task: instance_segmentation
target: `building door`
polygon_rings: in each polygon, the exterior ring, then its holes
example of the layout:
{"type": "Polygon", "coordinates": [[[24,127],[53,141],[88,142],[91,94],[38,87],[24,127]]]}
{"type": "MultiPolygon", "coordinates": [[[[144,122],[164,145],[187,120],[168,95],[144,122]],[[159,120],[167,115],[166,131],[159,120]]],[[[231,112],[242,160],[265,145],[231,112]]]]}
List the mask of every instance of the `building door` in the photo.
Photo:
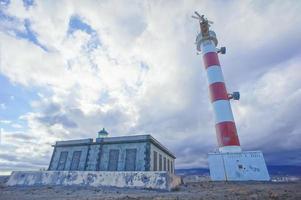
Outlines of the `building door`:
{"type": "Polygon", "coordinates": [[[135,171],[136,169],[136,163],[137,149],[126,149],[125,167],[125,171],[135,171]]]}
{"type": "Polygon", "coordinates": [[[78,170],[78,168],[80,160],[81,155],[81,151],[77,151],[73,152],[72,160],[70,168],[70,170],[78,170]]]}
{"type": "Polygon", "coordinates": [[[60,156],[57,168],[57,170],[64,170],[68,154],[68,152],[66,151],[64,151],[60,153],[60,156]]]}
{"type": "Polygon", "coordinates": [[[118,167],[119,154],[119,150],[117,150],[111,149],[109,153],[108,171],[117,171],[118,167]]]}

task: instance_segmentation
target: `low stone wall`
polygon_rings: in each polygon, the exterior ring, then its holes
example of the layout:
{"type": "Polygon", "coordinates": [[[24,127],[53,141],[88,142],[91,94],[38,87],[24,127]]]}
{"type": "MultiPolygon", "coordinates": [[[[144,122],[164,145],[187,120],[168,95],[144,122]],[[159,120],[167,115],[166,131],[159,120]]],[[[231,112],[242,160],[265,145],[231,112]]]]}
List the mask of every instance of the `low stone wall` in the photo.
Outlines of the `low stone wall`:
{"type": "Polygon", "coordinates": [[[22,186],[45,185],[60,185],[65,186],[74,185],[91,186],[95,187],[104,186],[121,187],[132,188],[151,189],[170,190],[178,186],[181,182],[181,178],[167,172],[128,172],[120,171],[116,172],[100,171],[13,171],[6,184],[6,185],[11,186],[22,186]]]}

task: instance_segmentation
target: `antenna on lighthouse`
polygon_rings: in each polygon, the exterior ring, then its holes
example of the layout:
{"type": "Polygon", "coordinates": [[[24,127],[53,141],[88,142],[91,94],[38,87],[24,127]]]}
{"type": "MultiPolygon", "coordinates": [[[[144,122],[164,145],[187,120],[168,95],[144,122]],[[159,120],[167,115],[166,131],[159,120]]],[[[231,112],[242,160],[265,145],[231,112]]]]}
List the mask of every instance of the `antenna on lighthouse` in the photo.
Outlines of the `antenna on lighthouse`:
{"type": "Polygon", "coordinates": [[[201,47],[202,42],[207,41],[213,41],[215,46],[216,47],[218,43],[216,36],[216,35],[212,30],[211,32],[209,28],[211,23],[212,25],[213,23],[213,22],[208,20],[208,19],[203,16],[205,15],[201,15],[196,11],[193,13],[196,15],[192,15],[192,18],[197,19],[199,22],[200,28],[200,32],[197,37],[196,39],[197,51],[200,52],[202,48],[201,47]]]}
{"type": "Polygon", "coordinates": [[[199,20],[200,23],[204,22],[208,22],[209,24],[213,24],[213,22],[208,20],[209,19],[204,18],[204,15],[201,15],[196,11],[194,12],[196,16],[192,15],[191,17],[195,19],[199,20]]]}

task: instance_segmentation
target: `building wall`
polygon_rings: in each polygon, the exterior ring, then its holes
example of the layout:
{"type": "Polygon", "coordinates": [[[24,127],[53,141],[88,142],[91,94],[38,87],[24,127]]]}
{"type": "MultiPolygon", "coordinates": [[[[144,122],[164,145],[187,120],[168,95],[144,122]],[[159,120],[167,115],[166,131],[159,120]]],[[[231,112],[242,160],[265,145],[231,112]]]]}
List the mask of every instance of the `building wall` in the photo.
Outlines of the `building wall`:
{"type": "Polygon", "coordinates": [[[150,151],[150,171],[168,171],[172,173],[174,173],[174,162],[175,160],[170,156],[160,149],[153,144],[151,144],[150,151]],[[157,152],[157,160],[155,163],[154,158],[154,152],[157,152]],[[164,167],[164,157],[166,161],[165,162],[165,170],[164,167]],[[168,167],[168,160],[170,164],[169,170],[168,167]],[[158,165],[155,168],[154,164],[158,165]],[[161,157],[161,162],[160,160],[161,157]],[[171,166],[172,164],[172,168],[171,166]],[[160,167],[161,165],[161,169],[160,167]]]}
{"type": "Polygon", "coordinates": [[[56,147],[54,153],[52,160],[50,164],[49,170],[57,170],[57,168],[59,164],[61,153],[62,152],[68,152],[66,161],[63,170],[70,170],[73,154],[76,151],[81,151],[81,155],[79,161],[78,169],[76,170],[85,170],[85,166],[88,150],[88,145],[85,145],[81,146],[74,146],[60,147],[56,147]]]}
{"type": "MultiPolygon", "coordinates": [[[[142,142],[140,143],[130,143],[110,144],[103,144],[101,148],[100,168],[99,166],[100,171],[108,171],[109,169],[108,167],[109,163],[110,151],[112,152],[112,150],[117,150],[119,153],[118,158],[118,162],[117,171],[125,171],[126,153],[126,149],[136,149],[135,171],[145,171],[145,154],[147,142],[142,142]]],[[[113,155],[112,153],[110,154],[113,155]]]]}
{"type": "Polygon", "coordinates": [[[55,147],[49,168],[49,170],[72,170],[73,165],[73,170],[84,171],[168,171],[174,174],[174,159],[156,146],[152,142],[146,141],[129,142],[123,141],[119,143],[94,143],[88,142],[79,144],[80,141],[72,145],[72,141],[63,141],[62,143],[55,147]],[[62,152],[68,152],[68,154],[65,162],[63,168],[58,168],[58,166],[62,166],[60,159],[62,152]],[[81,154],[80,159],[73,159],[73,153],[80,150],[81,154]],[[154,166],[154,152],[157,152],[156,169],[154,166]],[[78,167],[74,168],[74,162],[72,163],[72,159],[78,161],[78,167]],[[67,144],[69,146],[59,146],[67,144]]]}

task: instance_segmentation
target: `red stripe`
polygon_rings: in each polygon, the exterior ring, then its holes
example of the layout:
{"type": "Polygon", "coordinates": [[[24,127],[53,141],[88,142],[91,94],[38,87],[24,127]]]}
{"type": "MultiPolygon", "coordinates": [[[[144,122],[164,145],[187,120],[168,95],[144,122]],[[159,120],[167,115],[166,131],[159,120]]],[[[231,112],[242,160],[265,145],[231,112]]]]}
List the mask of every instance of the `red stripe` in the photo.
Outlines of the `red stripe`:
{"type": "Polygon", "coordinates": [[[206,69],[210,66],[215,65],[219,65],[220,67],[220,65],[217,53],[215,52],[210,52],[206,53],[203,57],[204,64],[206,69]]]}
{"type": "Polygon", "coordinates": [[[211,102],[213,102],[217,100],[228,100],[228,97],[226,88],[224,83],[222,82],[216,82],[211,84],[210,83],[209,87],[211,102]]]}
{"type": "Polygon", "coordinates": [[[240,146],[239,138],[238,137],[236,127],[234,122],[222,122],[215,125],[216,129],[217,137],[219,146],[221,147],[226,146],[231,146],[235,145],[236,146],[240,146]]]}

